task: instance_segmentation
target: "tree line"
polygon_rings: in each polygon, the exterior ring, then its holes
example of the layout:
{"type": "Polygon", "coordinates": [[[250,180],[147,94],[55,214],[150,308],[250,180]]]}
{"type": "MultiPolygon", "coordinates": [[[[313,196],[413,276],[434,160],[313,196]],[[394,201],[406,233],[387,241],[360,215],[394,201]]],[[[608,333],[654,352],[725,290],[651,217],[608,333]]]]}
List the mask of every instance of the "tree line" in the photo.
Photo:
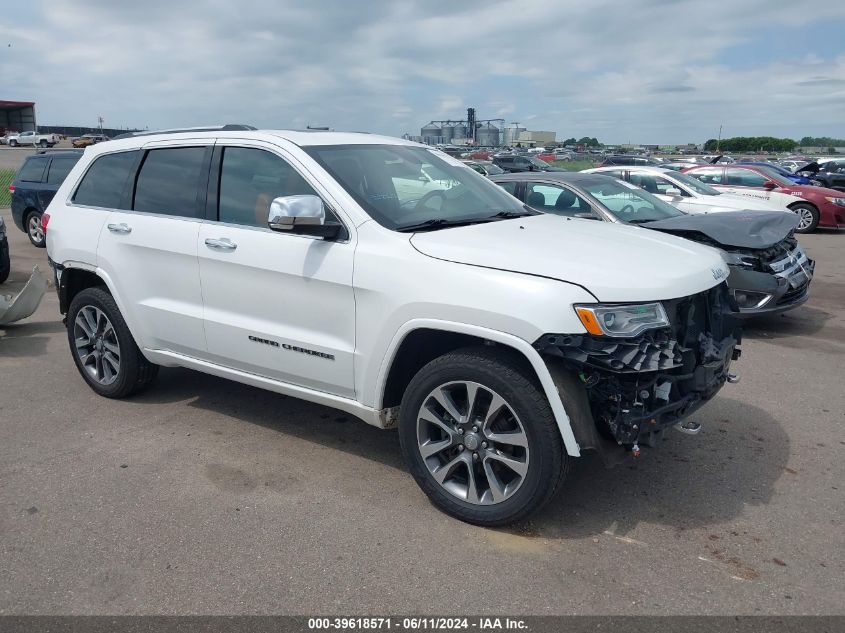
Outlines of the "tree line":
{"type": "Polygon", "coordinates": [[[799,145],[794,139],[764,136],[762,137],[735,137],[718,140],[716,139],[709,139],[704,143],[704,151],[715,151],[717,148],[722,151],[737,152],[745,152],[764,151],[775,152],[792,151],[799,145]]]}

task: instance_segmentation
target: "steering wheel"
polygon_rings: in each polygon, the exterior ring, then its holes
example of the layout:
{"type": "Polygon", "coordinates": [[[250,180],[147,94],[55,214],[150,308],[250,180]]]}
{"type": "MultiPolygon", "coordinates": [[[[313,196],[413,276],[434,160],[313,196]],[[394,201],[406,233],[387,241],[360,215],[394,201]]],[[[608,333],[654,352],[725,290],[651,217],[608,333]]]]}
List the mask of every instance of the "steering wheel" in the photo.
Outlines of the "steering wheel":
{"type": "Polygon", "coordinates": [[[634,212],[634,208],[631,204],[627,204],[618,212],[621,213],[632,213],[634,212]]]}
{"type": "Polygon", "coordinates": [[[442,200],[441,204],[441,208],[446,199],[445,194],[443,190],[435,190],[427,193],[417,202],[413,210],[415,212],[420,210],[425,207],[427,203],[435,197],[440,197],[442,200]]]}

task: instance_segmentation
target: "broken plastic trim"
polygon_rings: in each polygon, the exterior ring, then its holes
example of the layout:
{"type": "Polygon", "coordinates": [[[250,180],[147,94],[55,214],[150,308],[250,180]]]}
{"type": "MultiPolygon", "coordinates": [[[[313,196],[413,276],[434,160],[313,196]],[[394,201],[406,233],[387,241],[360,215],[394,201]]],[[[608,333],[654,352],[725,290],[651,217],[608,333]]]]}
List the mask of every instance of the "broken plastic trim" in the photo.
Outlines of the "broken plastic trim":
{"type": "Polygon", "coordinates": [[[6,325],[29,317],[36,311],[48,287],[48,280],[41,272],[37,264],[33,269],[29,280],[17,296],[7,295],[0,295],[0,325],[6,325]]]}

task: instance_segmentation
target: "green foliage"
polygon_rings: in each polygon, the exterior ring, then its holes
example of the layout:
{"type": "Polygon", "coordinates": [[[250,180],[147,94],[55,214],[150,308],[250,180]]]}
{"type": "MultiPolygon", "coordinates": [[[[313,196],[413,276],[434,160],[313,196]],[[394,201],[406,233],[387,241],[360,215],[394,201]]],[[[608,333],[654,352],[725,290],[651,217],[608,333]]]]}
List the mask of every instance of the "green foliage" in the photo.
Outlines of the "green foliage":
{"type": "Polygon", "coordinates": [[[7,190],[14,178],[15,170],[9,169],[0,169],[0,208],[11,207],[11,193],[7,190]]]}
{"type": "Polygon", "coordinates": [[[569,138],[562,142],[565,146],[568,145],[575,145],[577,144],[577,140],[573,137],[569,138]]]}
{"type": "Polygon", "coordinates": [[[705,144],[704,151],[715,151],[718,145],[720,151],[729,152],[747,152],[766,151],[771,152],[792,151],[797,147],[798,143],[792,139],[771,137],[735,137],[731,138],[723,139],[720,142],[715,139],[709,139],[705,144]]]}
{"type": "Polygon", "coordinates": [[[575,139],[574,137],[570,137],[563,141],[563,145],[582,145],[586,147],[599,147],[603,145],[594,137],[583,137],[580,139],[575,139]]]}
{"type": "Polygon", "coordinates": [[[817,147],[828,147],[829,150],[832,147],[841,147],[845,146],[845,139],[837,139],[829,137],[803,137],[799,143],[800,146],[817,147]]]}

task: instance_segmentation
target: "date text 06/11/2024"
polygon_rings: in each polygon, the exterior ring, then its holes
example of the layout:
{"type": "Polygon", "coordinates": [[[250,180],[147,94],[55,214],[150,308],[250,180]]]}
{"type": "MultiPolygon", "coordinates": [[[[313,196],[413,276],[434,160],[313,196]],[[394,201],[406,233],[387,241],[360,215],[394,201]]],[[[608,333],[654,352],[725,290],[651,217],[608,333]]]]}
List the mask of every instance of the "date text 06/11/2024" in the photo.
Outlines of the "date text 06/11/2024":
{"type": "Polygon", "coordinates": [[[411,631],[422,630],[476,630],[481,631],[524,630],[528,628],[526,622],[520,618],[481,617],[477,618],[457,617],[405,617],[401,618],[379,617],[319,617],[308,619],[308,629],[313,630],[403,630],[411,631]]]}

